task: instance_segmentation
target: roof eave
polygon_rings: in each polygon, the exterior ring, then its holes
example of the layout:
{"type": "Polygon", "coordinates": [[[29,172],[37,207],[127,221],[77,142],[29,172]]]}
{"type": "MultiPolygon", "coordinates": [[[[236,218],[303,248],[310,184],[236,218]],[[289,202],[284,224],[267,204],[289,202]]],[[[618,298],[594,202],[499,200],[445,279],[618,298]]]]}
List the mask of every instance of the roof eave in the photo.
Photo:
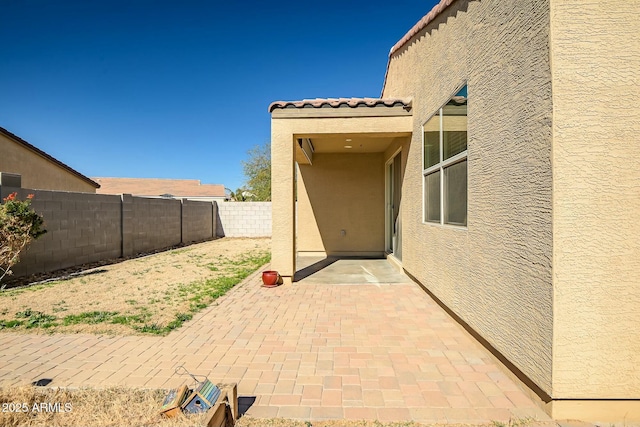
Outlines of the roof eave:
{"type": "Polygon", "coordinates": [[[51,162],[64,169],[68,172],[88,183],[96,188],[100,188],[100,185],[86,176],[60,161],[26,141],[16,135],[1,127],[0,128],[0,133],[13,140],[17,143],[21,145],[29,150],[51,162]]]}
{"type": "Polygon", "coordinates": [[[340,111],[340,115],[346,114],[350,111],[364,111],[399,109],[410,111],[412,100],[409,98],[391,98],[387,99],[379,98],[317,98],[315,99],[306,99],[298,101],[278,101],[272,102],[269,106],[268,111],[273,114],[279,111],[293,110],[294,111],[308,110],[325,111],[331,110],[336,111],[340,111]]]}
{"type": "Polygon", "coordinates": [[[404,46],[410,41],[447,8],[457,0],[440,0],[440,2],[436,5],[421,19],[390,49],[383,85],[381,93],[381,97],[383,96],[388,76],[390,63],[393,56],[404,46]]]}

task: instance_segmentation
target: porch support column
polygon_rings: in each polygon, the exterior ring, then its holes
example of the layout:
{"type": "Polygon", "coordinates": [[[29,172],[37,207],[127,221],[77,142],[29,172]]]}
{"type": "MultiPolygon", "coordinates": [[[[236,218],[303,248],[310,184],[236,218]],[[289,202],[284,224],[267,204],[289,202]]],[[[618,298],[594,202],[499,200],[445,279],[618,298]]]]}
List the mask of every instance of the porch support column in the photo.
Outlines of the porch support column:
{"type": "Polygon", "coordinates": [[[291,284],[296,270],[296,250],[295,243],[296,239],[295,214],[295,189],[294,185],[295,177],[295,156],[293,135],[287,120],[279,119],[272,119],[271,124],[272,199],[272,258],[271,263],[272,269],[278,271],[286,284],[291,284]]]}

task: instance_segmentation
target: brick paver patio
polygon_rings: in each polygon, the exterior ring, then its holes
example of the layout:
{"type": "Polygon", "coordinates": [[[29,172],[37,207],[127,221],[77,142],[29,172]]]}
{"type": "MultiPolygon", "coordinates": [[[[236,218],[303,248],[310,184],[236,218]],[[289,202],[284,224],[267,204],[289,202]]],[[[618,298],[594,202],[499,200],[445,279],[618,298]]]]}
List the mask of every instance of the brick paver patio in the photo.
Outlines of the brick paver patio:
{"type": "Polygon", "coordinates": [[[165,337],[106,337],[87,335],[32,335],[0,333],[0,385],[27,384],[42,378],[53,378],[52,387],[121,385],[148,388],[173,388],[192,380],[174,374],[175,367],[182,364],[194,374],[207,375],[213,382],[238,382],[240,396],[256,396],[255,403],[246,414],[256,417],[280,417],[315,420],[326,419],[377,419],[381,421],[474,422],[507,421],[511,418],[533,417],[541,421],[551,420],[497,366],[486,351],[457,324],[423,291],[414,283],[330,285],[304,282],[268,289],[259,286],[259,276],[255,274],[180,329],[165,337]]]}

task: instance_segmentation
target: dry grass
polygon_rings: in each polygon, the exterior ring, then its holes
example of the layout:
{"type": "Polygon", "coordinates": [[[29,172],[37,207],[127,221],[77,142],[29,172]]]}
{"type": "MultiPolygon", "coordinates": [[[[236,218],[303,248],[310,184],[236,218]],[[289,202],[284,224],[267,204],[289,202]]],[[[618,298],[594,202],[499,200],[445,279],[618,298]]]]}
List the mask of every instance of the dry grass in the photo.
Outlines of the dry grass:
{"type": "Polygon", "coordinates": [[[164,418],[159,413],[165,392],[157,390],[139,390],[120,388],[112,388],[101,390],[90,389],[68,390],[43,389],[23,386],[0,389],[0,403],[9,410],[11,404],[26,405],[27,412],[10,412],[0,411],[0,425],[8,427],[19,426],[45,426],[49,427],[78,426],[104,427],[109,426],[182,426],[186,427],[203,425],[205,414],[182,416],[171,419],[164,418]],[[40,408],[41,403],[54,405],[59,403],[63,411],[59,412],[33,409],[40,408]]]}
{"type": "Polygon", "coordinates": [[[311,421],[294,420],[277,418],[269,419],[260,419],[248,417],[241,417],[236,424],[236,427],[438,427],[436,426],[447,427],[555,427],[555,423],[551,422],[545,423],[536,422],[530,419],[521,419],[513,420],[504,423],[496,422],[485,424],[459,424],[454,423],[438,424],[426,424],[413,421],[383,422],[375,420],[343,420],[311,421]]]}
{"type": "MultiPolygon", "coordinates": [[[[243,417],[238,420],[235,427],[427,427],[428,425],[410,421],[404,422],[383,422],[372,420],[343,420],[311,421],[294,420],[277,418],[271,419],[259,419],[247,417],[243,417]]],[[[432,424],[428,426],[435,426],[432,424]]]]}
{"type": "Polygon", "coordinates": [[[144,333],[164,334],[179,326],[260,266],[269,260],[269,239],[224,238],[101,267],[85,272],[80,276],[69,279],[0,292],[0,330],[31,332],[95,333],[119,335],[128,335],[144,333]]]}
{"type": "MultiPolygon", "coordinates": [[[[141,427],[145,426],[170,427],[196,427],[204,425],[207,414],[183,415],[169,419],[160,415],[160,410],[165,394],[164,390],[141,390],[122,388],[65,390],[23,386],[19,387],[0,388],[0,407],[10,408],[10,404],[26,405],[26,412],[14,411],[0,411],[0,425],[4,427],[40,427],[73,427],[77,426],[106,427],[141,427]],[[39,408],[41,404],[57,406],[64,411],[33,410],[39,408]]],[[[401,422],[387,422],[356,420],[309,421],[282,419],[259,419],[248,417],[240,417],[235,427],[403,427],[418,427],[435,426],[435,424],[424,424],[411,421],[401,422]]],[[[554,423],[538,423],[528,419],[524,419],[501,423],[484,424],[485,427],[551,427],[554,423]]],[[[469,424],[445,424],[449,427],[460,426],[472,426],[469,424]]]]}
{"type": "MultiPolygon", "coordinates": [[[[143,390],[123,388],[62,390],[27,386],[18,386],[0,389],[0,408],[10,409],[12,405],[27,408],[26,412],[0,410],[0,427],[23,427],[73,427],[77,426],[106,427],[144,427],[148,426],[167,427],[199,427],[204,425],[207,414],[183,415],[169,419],[159,414],[166,391],[162,390],[143,390]],[[40,404],[61,408],[59,412],[35,408],[41,408],[40,404]]],[[[312,421],[281,419],[260,419],[248,417],[240,417],[235,427],[419,427],[436,426],[436,424],[425,424],[412,421],[396,422],[383,422],[372,420],[346,420],[312,421]]],[[[497,422],[481,425],[483,427],[551,427],[556,424],[552,422],[537,422],[530,419],[518,419],[503,423],[497,422]]],[[[449,427],[460,427],[481,426],[477,424],[443,424],[449,427]]]]}

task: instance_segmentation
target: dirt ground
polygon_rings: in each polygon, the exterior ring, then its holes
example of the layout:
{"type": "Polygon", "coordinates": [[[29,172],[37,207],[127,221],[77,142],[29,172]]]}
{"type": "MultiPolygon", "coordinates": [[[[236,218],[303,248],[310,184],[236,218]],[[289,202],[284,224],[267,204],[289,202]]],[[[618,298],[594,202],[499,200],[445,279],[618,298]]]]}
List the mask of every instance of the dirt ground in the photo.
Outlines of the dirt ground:
{"type": "Polygon", "coordinates": [[[98,333],[128,335],[147,329],[152,332],[160,330],[180,316],[186,320],[218,295],[220,286],[229,287],[229,279],[237,276],[239,272],[253,271],[269,259],[270,239],[223,238],[87,270],[73,278],[0,292],[0,323],[0,330],[32,332],[98,333]]]}

